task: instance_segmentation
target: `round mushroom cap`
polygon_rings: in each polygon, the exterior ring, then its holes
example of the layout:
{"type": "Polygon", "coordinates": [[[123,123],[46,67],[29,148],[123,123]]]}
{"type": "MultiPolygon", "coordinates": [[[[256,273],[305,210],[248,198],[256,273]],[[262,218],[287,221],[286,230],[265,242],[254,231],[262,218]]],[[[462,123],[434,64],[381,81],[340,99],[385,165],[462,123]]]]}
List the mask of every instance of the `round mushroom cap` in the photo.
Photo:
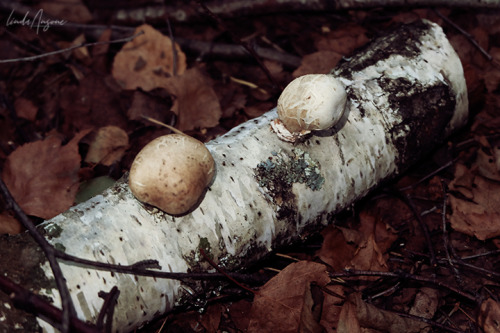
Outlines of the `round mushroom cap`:
{"type": "Polygon", "coordinates": [[[291,132],[297,133],[303,131],[322,130],[327,129],[335,125],[341,118],[346,107],[347,95],[342,83],[332,75],[322,74],[309,74],[294,79],[283,91],[278,100],[277,110],[279,119],[283,122],[284,126],[291,132]]]}
{"type": "Polygon", "coordinates": [[[156,138],[145,146],[138,154],[132,164],[129,177],[129,186],[136,199],[154,206],[172,215],[180,215],[188,212],[197,204],[214,177],[215,165],[213,158],[203,143],[189,136],[180,134],[171,134],[156,138]]]}

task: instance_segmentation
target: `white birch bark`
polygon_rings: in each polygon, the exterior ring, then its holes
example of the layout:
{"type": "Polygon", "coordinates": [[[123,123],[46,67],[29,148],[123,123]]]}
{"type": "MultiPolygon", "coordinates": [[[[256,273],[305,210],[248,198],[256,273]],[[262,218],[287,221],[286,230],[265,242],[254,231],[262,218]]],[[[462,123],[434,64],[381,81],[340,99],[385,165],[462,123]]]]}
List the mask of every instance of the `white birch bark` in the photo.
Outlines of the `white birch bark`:
{"type": "MultiPolygon", "coordinates": [[[[439,26],[426,22],[405,27],[377,41],[360,53],[338,67],[335,72],[346,86],[348,97],[348,109],[341,123],[332,130],[315,134],[305,141],[294,145],[279,140],[270,128],[270,121],[276,117],[275,110],[241,125],[219,138],[206,144],[216,163],[216,177],[200,205],[189,214],[182,217],[173,217],[138,202],[129,191],[126,179],[119,181],[115,187],[44,223],[43,227],[51,243],[76,256],[97,261],[128,265],[144,259],[158,259],[163,271],[182,272],[211,269],[198,254],[201,246],[218,264],[230,270],[240,268],[261,258],[280,245],[288,243],[332,221],[332,216],[368,193],[382,181],[399,173],[454,130],[466,123],[468,108],[467,94],[461,63],[439,26]]],[[[100,290],[108,291],[116,284],[121,292],[115,312],[113,330],[123,332],[131,330],[176,306],[185,293],[179,281],[109,273],[61,263],[79,317],[84,320],[95,321],[103,301],[97,295],[100,290]]],[[[55,287],[40,286],[40,292],[53,300],[55,305],[60,306],[59,294],[55,287]]],[[[46,262],[42,268],[47,279],[53,276],[46,262]]],[[[39,320],[45,331],[52,331],[51,326],[39,320]]]]}

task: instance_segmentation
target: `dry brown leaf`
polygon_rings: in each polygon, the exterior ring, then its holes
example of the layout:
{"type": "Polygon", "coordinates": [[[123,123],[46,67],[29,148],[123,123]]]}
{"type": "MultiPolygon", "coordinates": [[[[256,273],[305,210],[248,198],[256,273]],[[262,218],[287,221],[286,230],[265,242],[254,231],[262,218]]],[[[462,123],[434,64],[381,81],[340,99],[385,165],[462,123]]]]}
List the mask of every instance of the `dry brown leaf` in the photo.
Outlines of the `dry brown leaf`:
{"type": "Polygon", "coordinates": [[[397,232],[393,229],[386,223],[385,223],[381,217],[373,215],[370,212],[362,211],[359,217],[360,221],[360,225],[358,230],[364,235],[368,235],[373,234],[375,242],[381,253],[385,253],[391,247],[394,242],[398,237],[397,232]]]}
{"type": "Polygon", "coordinates": [[[342,227],[327,227],[323,232],[323,243],[321,248],[316,254],[322,261],[330,265],[335,270],[340,270],[346,268],[353,268],[362,270],[387,271],[387,266],[384,254],[387,250],[397,238],[397,234],[380,218],[378,218],[370,213],[362,212],[360,215],[360,225],[356,230],[342,227]]]}
{"type": "Polygon", "coordinates": [[[409,318],[403,318],[394,313],[380,309],[373,305],[367,303],[363,301],[359,293],[355,293],[350,295],[342,310],[339,322],[338,333],[362,332],[362,328],[374,329],[382,332],[393,333],[419,333],[428,326],[428,324],[409,318]]]}
{"type": "MultiPolygon", "coordinates": [[[[477,169],[480,175],[491,180],[500,181],[500,175],[498,165],[498,156],[493,156],[487,153],[484,150],[480,149],[477,152],[476,165],[478,169],[477,169]]],[[[492,149],[494,154],[496,150],[492,149]]]]}
{"type": "Polygon", "coordinates": [[[493,59],[492,64],[485,70],[484,77],[484,82],[488,91],[488,92],[492,93],[499,87],[500,83],[500,70],[497,68],[500,63],[500,47],[492,47],[489,52],[493,59]]]}
{"type": "Polygon", "coordinates": [[[78,141],[90,131],[86,130],[76,134],[74,138],[64,146],[61,145],[61,138],[55,135],[49,136],[45,140],[28,143],[18,148],[8,156],[3,170],[2,177],[16,201],[26,214],[48,219],[68,209],[73,203],[78,187],[78,173],[81,158],[78,152],[78,141]]]}
{"type": "Polygon", "coordinates": [[[312,285],[310,287],[305,289],[304,298],[304,303],[302,309],[300,321],[298,331],[300,333],[322,333],[324,329],[319,322],[321,318],[322,307],[324,298],[322,290],[318,286],[312,285]],[[313,296],[313,291],[315,292],[313,296]]]}
{"type": "Polygon", "coordinates": [[[98,42],[103,42],[103,44],[96,45],[95,44],[91,50],[92,62],[92,67],[95,71],[102,72],[108,72],[108,63],[107,65],[108,60],[106,56],[110,46],[111,45],[105,42],[110,42],[112,34],[112,29],[105,29],[99,37],[98,42]]]}
{"type": "Polygon", "coordinates": [[[459,164],[456,169],[455,178],[449,185],[450,190],[462,193],[466,199],[461,198],[453,195],[449,197],[452,210],[450,221],[453,228],[458,231],[475,237],[481,240],[485,240],[493,237],[500,236],[500,224],[497,222],[500,217],[500,184],[474,174],[464,166],[459,164]]]}
{"type": "Polygon", "coordinates": [[[128,134],[122,129],[115,126],[106,126],[98,129],[95,137],[90,144],[88,152],[85,159],[85,162],[90,163],[101,164],[106,166],[110,166],[116,162],[120,161],[129,145],[128,134]]]}
{"type": "Polygon", "coordinates": [[[349,263],[356,249],[355,245],[348,244],[344,235],[340,229],[331,225],[326,228],[322,231],[323,241],[320,251],[319,249],[316,254],[321,260],[329,265],[336,271],[344,269],[349,263]]]}
{"type": "Polygon", "coordinates": [[[361,326],[357,317],[357,309],[356,304],[351,301],[346,301],[342,307],[339,318],[337,330],[338,333],[362,333],[361,326]]]}
{"type": "Polygon", "coordinates": [[[231,304],[228,313],[230,316],[232,321],[236,326],[236,328],[245,333],[249,324],[250,319],[249,314],[251,310],[252,304],[250,301],[244,300],[239,301],[231,304]]]}
{"type": "Polygon", "coordinates": [[[457,53],[460,59],[463,64],[471,64],[473,55],[475,51],[475,48],[465,36],[461,34],[450,36],[449,41],[452,46],[457,53]]]}
{"type": "MultiPolygon", "coordinates": [[[[484,29],[480,27],[475,27],[470,33],[474,39],[484,51],[489,49],[489,32],[484,29]]],[[[486,68],[484,67],[491,63],[488,60],[476,47],[473,54],[472,62],[476,65],[481,68],[486,68]]]]}
{"type": "Polygon", "coordinates": [[[251,106],[247,106],[244,110],[244,112],[249,118],[253,118],[258,117],[262,115],[271,109],[275,106],[275,103],[269,102],[264,102],[256,105],[251,106]]]}
{"type": "Polygon", "coordinates": [[[331,32],[325,37],[323,37],[316,41],[316,46],[318,50],[322,51],[333,51],[339,54],[344,55],[348,55],[352,53],[355,49],[365,44],[369,41],[368,37],[366,35],[366,30],[362,27],[358,25],[354,24],[347,24],[342,28],[331,32]]]}
{"type": "Polygon", "coordinates": [[[38,109],[37,105],[36,107],[33,102],[27,99],[21,97],[16,99],[14,105],[16,113],[18,117],[26,119],[30,121],[35,121],[38,110],[38,109]]]}
{"type": "Polygon", "coordinates": [[[335,67],[342,57],[342,55],[333,51],[324,50],[326,51],[320,51],[304,56],[302,59],[301,65],[293,72],[293,77],[297,77],[308,74],[327,74],[335,67]]]}
{"type": "MultiPolygon", "coordinates": [[[[72,51],[72,55],[77,59],[83,63],[88,66],[91,62],[92,61],[90,56],[89,49],[85,46],[83,47],[79,47],[75,49],[72,51]]],[[[73,40],[67,47],[72,47],[80,45],[85,43],[86,42],[86,38],[84,34],[82,33],[73,40]]]]}
{"type": "MultiPolygon", "coordinates": [[[[174,60],[172,42],[169,38],[149,25],[145,24],[136,28],[135,33],[136,34],[143,30],[144,34],[125,44],[115,57],[113,62],[112,75],[124,89],[132,89],[141,88],[146,91],[161,87],[165,87],[169,85],[168,81],[174,74],[174,60]]],[[[175,47],[177,55],[175,65],[177,75],[182,75],[186,69],[186,57],[176,42],[175,47]]]]}
{"type": "Polygon", "coordinates": [[[500,331],[500,303],[496,302],[490,298],[485,301],[481,304],[480,311],[478,318],[478,322],[479,326],[483,329],[485,333],[496,333],[500,331]]]}
{"type": "Polygon", "coordinates": [[[0,235],[4,234],[8,234],[13,235],[20,233],[24,230],[20,222],[15,218],[9,214],[4,212],[4,213],[0,214],[0,235]]]}
{"type": "Polygon", "coordinates": [[[221,319],[221,316],[224,311],[224,306],[221,304],[213,304],[208,307],[201,317],[200,322],[207,331],[208,332],[217,332],[218,330],[221,319]]]}
{"type": "Polygon", "coordinates": [[[127,126],[127,121],[120,103],[121,99],[114,85],[113,87],[114,80],[110,77],[103,79],[98,73],[91,73],[79,82],[79,85],[67,85],[62,88],[60,105],[63,110],[63,115],[64,123],[62,127],[63,133],[68,136],[75,132],[85,128],[96,127],[96,128],[108,125],[112,125],[124,128],[127,126]]]}
{"type": "Polygon", "coordinates": [[[140,121],[148,125],[152,125],[154,124],[147,120],[143,116],[149,117],[164,123],[169,123],[169,119],[173,114],[170,110],[171,104],[168,98],[166,90],[159,88],[159,90],[153,90],[158,94],[145,93],[138,90],[134,91],[131,105],[127,112],[127,117],[131,120],[140,121]]]}
{"type": "Polygon", "coordinates": [[[412,307],[409,313],[413,315],[429,319],[433,318],[437,309],[439,301],[439,292],[434,288],[422,287],[419,291],[416,296],[412,307]]]}
{"type": "Polygon", "coordinates": [[[388,267],[383,255],[376,242],[374,234],[370,234],[364,243],[360,244],[352,259],[348,268],[360,270],[383,271],[387,271],[388,267]]]}
{"type": "Polygon", "coordinates": [[[171,94],[175,96],[174,103],[171,110],[176,113],[178,117],[178,122],[175,126],[182,131],[186,131],[201,128],[207,128],[216,126],[219,122],[222,113],[218,99],[212,87],[212,84],[206,76],[197,68],[193,68],[186,71],[184,75],[172,78],[168,83],[166,88],[171,94]]]}
{"type": "MultiPolygon", "coordinates": [[[[321,317],[320,324],[324,327],[326,332],[331,333],[335,333],[335,328],[338,324],[340,315],[342,308],[342,304],[344,303],[344,299],[339,297],[334,296],[329,293],[325,293],[325,297],[323,303],[323,309],[321,317]]],[[[324,287],[332,293],[342,296],[344,296],[344,287],[340,285],[329,285],[324,287]]]]}
{"type": "Polygon", "coordinates": [[[311,288],[311,283],[315,282],[318,286],[323,287],[330,281],[324,265],[318,263],[305,261],[301,261],[289,265],[276,276],[266,283],[257,294],[254,299],[250,315],[250,320],[248,332],[272,332],[276,333],[291,332],[297,332],[300,325],[304,311],[311,311],[305,304],[311,305],[306,301],[307,295],[307,290],[311,288]]]}

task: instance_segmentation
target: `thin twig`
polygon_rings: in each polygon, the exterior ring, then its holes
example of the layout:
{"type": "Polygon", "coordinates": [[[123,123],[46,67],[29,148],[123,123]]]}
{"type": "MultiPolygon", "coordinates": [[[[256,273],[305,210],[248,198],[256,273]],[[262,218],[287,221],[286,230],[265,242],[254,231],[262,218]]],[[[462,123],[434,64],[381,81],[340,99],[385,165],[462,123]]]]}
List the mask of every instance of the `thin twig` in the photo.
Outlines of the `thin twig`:
{"type": "Polygon", "coordinates": [[[473,36],[463,29],[456,24],[448,18],[442,14],[436,9],[433,9],[435,13],[447,23],[464,35],[490,62],[493,59],[491,55],[479,45],[477,41],[475,40],[473,36]]]}
{"type": "Polygon", "coordinates": [[[104,329],[104,332],[108,333],[112,333],[112,328],[113,316],[116,302],[120,294],[119,290],[115,285],[108,293],[101,291],[98,296],[104,299],[104,302],[101,308],[96,324],[99,329],[104,329]],[[106,322],[103,321],[106,319],[106,322]]]}
{"type": "Polygon", "coordinates": [[[442,181],[443,196],[442,221],[442,228],[443,232],[442,235],[445,253],[448,260],[449,267],[453,270],[454,274],[456,280],[459,285],[463,286],[463,281],[460,274],[459,270],[455,267],[452,261],[449,250],[450,248],[449,239],[449,235],[447,229],[446,213],[447,203],[447,196],[446,185],[442,181]]]}
{"type": "Polygon", "coordinates": [[[374,271],[354,270],[348,269],[341,272],[329,273],[330,278],[337,278],[341,277],[343,278],[359,276],[367,276],[390,277],[394,277],[402,279],[410,280],[429,283],[446,289],[455,293],[472,302],[477,303],[476,297],[454,287],[440,281],[435,278],[429,278],[412,274],[402,271],[390,272],[378,271],[374,271]]]}
{"type": "Polygon", "coordinates": [[[399,316],[416,320],[421,321],[430,325],[433,327],[438,328],[442,332],[444,331],[456,333],[465,333],[464,331],[455,329],[451,327],[444,325],[440,323],[424,317],[418,316],[396,311],[389,311],[396,314],[399,316]]]}
{"type": "Polygon", "coordinates": [[[433,171],[429,174],[420,179],[416,182],[410,185],[403,187],[398,190],[403,191],[404,191],[415,188],[418,184],[420,184],[430,178],[437,174],[443,170],[451,166],[457,160],[455,159],[454,159],[450,161],[441,166],[437,169],[433,171]]]}
{"type": "MultiPolygon", "coordinates": [[[[15,306],[41,317],[46,321],[52,325],[55,326],[62,321],[62,311],[37,295],[27,290],[21,286],[15,283],[8,278],[0,275],[0,289],[6,294],[10,295],[10,297],[15,306]]],[[[98,333],[100,332],[96,326],[89,323],[85,323],[75,317],[71,317],[71,326],[72,332],[87,333],[98,333]]]]}
{"type": "Polygon", "coordinates": [[[422,230],[429,252],[430,257],[430,261],[432,268],[437,266],[436,262],[436,258],[433,245],[431,239],[429,231],[427,226],[424,222],[414,203],[409,194],[405,194],[401,192],[397,191],[396,193],[396,197],[403,201],[410,209],[415,217],[422,230]]]}
{"type": "Polygon", "coordinates": [[[272,75],[267,67],[256,52],[254,48],[250,43],[242,41],[241,39],[236,37],[226,26],[222,20],[214,13],[209,9],[203,1],[199,0],[197,2],[207,15],[211,17],[223,30],[229,33],[233,40],[243,46],[254,58],[273,86],[273,87],[281,89],[280,85],[278,83],[272,75]]]}
{"type": "Polygon", "coordinates": [[[45,53],[39,55],[10,59],[4,59],[0,60],[0,63],[8,63],[28,61],[32,61],[47,57],[64,53],[83,47],[102,45],[127,42],[132,40],[138,36],[143,34],[145,32],[141,31],[134,35],[128,37],[110,41],[93,42],[89,43],[83,43],[63,49],[45,53]]]}
{"type": "Polygon", "coordinates": [[[168,31],[172,46],[173,64],[172,63],[173,71],[173,75],[174,77],[177,76],[178,58],[178,54],[175,45],[175,41],[171,27],[170,21],[168,17],[167,15],[166,20],[168,31]]]}
{"type": "Polygon", "coordinates": [[[229,275],[221,268],[211,259],[208,257],[204,250],[200,248],[199,250],[202,255],[210,264],[213,267],[220,273],[224,275],[231,281],[239,287],[256,295],[256,291],[255,291],[250,288],[246,286],[245,286],[229,275]]]}

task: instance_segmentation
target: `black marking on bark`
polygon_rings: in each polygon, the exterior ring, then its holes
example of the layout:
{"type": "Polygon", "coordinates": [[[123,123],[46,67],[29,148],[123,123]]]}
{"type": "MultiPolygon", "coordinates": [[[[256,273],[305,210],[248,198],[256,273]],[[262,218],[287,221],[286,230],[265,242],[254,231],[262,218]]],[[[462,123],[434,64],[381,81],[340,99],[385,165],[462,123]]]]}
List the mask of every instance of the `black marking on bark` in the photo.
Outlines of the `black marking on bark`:
{"type": "Polygon", "coordinates": [[[430,86],[423,86],[418,83],[413,83],[404,78],[394,79],[395,80],[382,79],[381,84],[388,93],[389,104],[391,109],[396,110],[401,114],[402,120],[401,124],[396,124],[390,131],[393,143],[398,151],[399,155],[396,161],[398,166],[412,164],[422,157],[420,152],[427,152],[437,143],[442,142],[446,127],[447,127],[454,113],[456,102],[453,92],[450,86],[443,82],[438,82],[430,86]],[[420,140],[417,138],[425,138],[425,140],[420,140]]]}
{"type": "Polygon", "coordinates": [[[403,25],[396,29],[398,33],[378,38],[369,43],[356,52],[356,54],[348,60],[343,60],[335,71],[335,74],[352,80],[352,74],[361,71],[365,68],[369,67],[380,61],[386,60],[392,55],[397,54],[409,59],[413,58],[421,53],[419,46],[419,41],[422,35],[428,32],[429,24],[422,21],[418,21],[411,24],[403,25]]]}

